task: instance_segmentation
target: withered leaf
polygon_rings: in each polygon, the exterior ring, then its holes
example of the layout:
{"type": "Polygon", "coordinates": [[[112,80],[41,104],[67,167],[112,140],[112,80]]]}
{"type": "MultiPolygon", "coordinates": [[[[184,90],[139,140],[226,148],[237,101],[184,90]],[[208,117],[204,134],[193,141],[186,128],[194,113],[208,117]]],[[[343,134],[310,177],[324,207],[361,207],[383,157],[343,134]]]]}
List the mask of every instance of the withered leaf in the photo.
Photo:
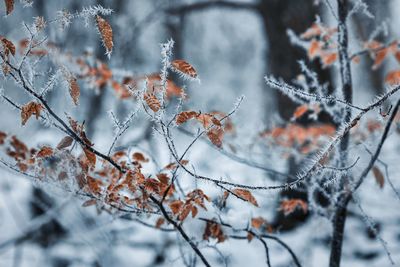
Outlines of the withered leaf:
{"type": "Polygon", "coordinates": [[[51,147],[47,146],[43,146],[38,152],[36,155],[37,157],[41,158],[45,158],[51,156],[53,153],[53,149],[51,147]]]}
{"type": "Polygon", "coordinates": [[[8,15],[13,11],[14,7],[14,0],[5,0],[4,3],[5,1],[6,11],[6,15],[8,15]]]}
{"type": "Polygon", "coordinates": [[[96,15],[96,20],[98,29],[100,33],[103,44],[106,49],[107,54],[110,55],[112,51],[113,47],[113,32],[111,27],[109,23],[104,19],[98,15],[96,15]]]}
{"type": "Polygon", "coordinates": [[[292,213],[296,210],[297,207],[300,207],[304,213],[307,213],[308,209],[308,205],[307,204],[304,200],[300,199],[288,199],[290,200],[285,200],[281,202],[280,209],[281,210],[283,211],[284,215],[288,215],[292,213]]]}
{"type": "Polygon", "coordinates": [[[198,114],[197,112],[193,111],[185,111],[180,113],[179,113],[176,118],[176,123],[179,125],[184,123],[191,119],[195,118],[198,114]]]}
{"type": "Polygon", "coordinates": [[[78,105],[80,94],[80,88],[77,82],[76,78],[72,77],[71,76],[68,80],[69,84],[69,92],[72,99],[75,105],[78,105]]]}
{"type": "Polygon", "coordinates": [[[240,189],[234,189],[233,192],[234,193],[242,199],[249,202],[255,206],[258,207],[258,204],[255,198],[251,193],[251,192],[245,189],[240,189]]]}
{"type": "Polygon", "coordinates": [[[57,149],[61,150],[62,149],[69,147],[73,142],[74,139],[73,138],[69,136],[65,136],[59,143],[57,146],[57,149]]]}
{"type": "Polygon", "coordinates": [[[383,174],[379,168],[375,166],[372,169],[374,177],[380,188],[383,188],[384,186],[385,179],[383,174]]]}
{"type": "Polygon", "coordinates": [[[216,127],[212,129],[211,129],[207,132],[207,136],[212,143],[216,146],[220,148],[222,145],[222,141],[224,132],[220,127],[216,127]]]}
{"type": "Polygon", "coordinates": [[[33,101],[30,102],[25,105],[21,107],[21,119],[22,125],[25,125],[26,123],[33,114],[35,114],[37,120],[39,118],[41,110],[42,110],[42,105],[33,101]]]}
{"type": "Polygon", "coordinates": [[[96,164],[96,155],[91,151],[89,149],[83,148],[83,150],[88,161],[90,165],[94,167],[96,164]]]}
{"type": "Polygon", "coordinates": [[[161,105],[159,101],[156,96],[152,93],[145,93],[144,95],[144,99],[145,101],[152,111],[157,112],[160,110],[161,106],[161,105]]]}
{"type": "Polygon", "coordinates": [[[14,56],[15,56],[16,50],[15,45],[9,40],[4,37],[0,37],[0,39],[6,56],[7,58],[10,53],[14,56]]]}
{"type": "Polygon", "coordinates": [[[82,205],[82,207],[86,207],[94,205],[98,202],[97,201],[96,199],[92,199],[85,201],[82,205]]]}

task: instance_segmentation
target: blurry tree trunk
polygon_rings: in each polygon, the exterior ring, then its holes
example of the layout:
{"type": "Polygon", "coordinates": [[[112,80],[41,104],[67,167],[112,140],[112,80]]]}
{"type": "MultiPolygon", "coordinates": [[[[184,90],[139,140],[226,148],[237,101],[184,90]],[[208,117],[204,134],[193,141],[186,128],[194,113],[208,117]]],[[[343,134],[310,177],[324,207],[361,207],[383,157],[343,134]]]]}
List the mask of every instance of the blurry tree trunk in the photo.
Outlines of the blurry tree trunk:
{"type": "MultiPolygon", "coordinates": [[[[382,4],[381,2],[373,0],[364,0],[369,7],[369,11],[372,12],[376,19],[369,18],[365,14],[361,13],[357,13],[353,15],[353,21],[357,35],[360,39],[364,41],[368,41],[368,39],[377,26],[377,21],[384,21],[389,19],[388,17],[390,13],[389,7],[389,3],[382,4]]],[[[367,79],[365,86],[375,94],[380,94],[384,92],[384,86],[383,88],[384,78],[384,69],[386,61],[383,62],[381,67],[375,70],[372,69],[373,61],[369,56],[363,56],[360,63],[360,68],[362,68],[362,74],[363,79],[367,79]]],[[[383,34],[377,36],[377,41],[385,42],[383,34]]]]}
{"type": "MultiPolygon", "coordinates": [[[[282,78],[286,81],[292,81],[301,71],[297,60],[308,58],[303,48],[292,45],[286,31],[291,28],[297,35],[303,32],[314,23],[316,14],[318,14],[318,6],[313,5],[313,1],[307,0],[299,0],[295,1],[285,0],[262,0],[260,13],[261,11],[266,36],[268,40],[269,47],[266,55],[267,73],[278,78],[282,78]]],[[[278,210],[273,225],[279,226],[281,230],[289,230],[293,228],[298,224],[306,219],[307,215],[300,211],[287,216],[278,210]]],[[[288,97],[272,89],[270,91],[276,92],[277,106],[279,113],[286,121],[290,119],[295,109],[296,105],[288,97]]],[[[307,62],[311,69],[316,72],[321,83],[330,82],[331,77],[329,71],[322,69],[321,64],[317,61],[307,62]]],[[[307,193],[303,190],[288,190],[281,192],[281,197],[307,199],[307,193]]],[[[289,174],[293,174],[297,173],[302,162],[298,163],[292,157],[288,161],[289,174]]]]}

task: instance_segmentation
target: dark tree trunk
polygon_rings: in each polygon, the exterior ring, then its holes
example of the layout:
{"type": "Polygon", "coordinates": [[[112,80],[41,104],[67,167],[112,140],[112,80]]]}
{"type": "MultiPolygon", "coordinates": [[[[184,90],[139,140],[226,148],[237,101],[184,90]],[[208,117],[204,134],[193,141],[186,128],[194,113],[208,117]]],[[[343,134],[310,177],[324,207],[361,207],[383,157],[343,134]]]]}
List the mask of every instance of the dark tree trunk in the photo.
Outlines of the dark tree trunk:
{"type": "MultiPolygon", "coordinates": [[[[261,4],[261,14],[264,25],[265,33],[269,46],[266,56],[267,70],[268,75],[272,75],[278,78],[282,78],[286,81],[290,82],[301,72],[298,61],[304,59],[312,70],[316,72],[321,83],[330,82],[331,76],[328,70],[322,69],[321,65],[318,61],[307,62],[307,55],[303,48],[297,47],[291,43],[286,31],[291,28],[297,35],[303,32],[315,22],[315,17],[318,12],[318,7],[313,5],[313,1],[305,0],[289,1],[291,0],[263,0],[261,4]]],[[[300,223],[307,219],[307,215],[300,211],[286,216],[278,210],[273,225],[282,230],[290,230],[296,227],[300,223]]],[[[288,97],[270,88],[270,91],[276,92],[277,106],[279,113],[283,119],[289,120],[293,114],[296,106],[288,97]]],[[[281,192],[281,198],[299,198],[307,201],[307,194],[304,189],[301,191],[295,190],[281,192]]],[[[296,163],[293,157],[288,162],[289,173],[293,174],[297,173],[301,163],[296,163]]],[[[330,118],[323,117],[322,121],[329,121],[330,118]]],[[[307,124],[307,121],[301,123],[307,124]]]]}

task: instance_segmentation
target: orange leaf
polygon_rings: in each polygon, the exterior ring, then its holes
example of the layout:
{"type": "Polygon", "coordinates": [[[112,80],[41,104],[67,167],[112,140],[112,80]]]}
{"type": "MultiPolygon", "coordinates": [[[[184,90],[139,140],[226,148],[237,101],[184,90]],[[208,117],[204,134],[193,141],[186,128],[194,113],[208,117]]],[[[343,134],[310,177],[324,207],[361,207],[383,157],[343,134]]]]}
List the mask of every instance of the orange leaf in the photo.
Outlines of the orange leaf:
{"type": "Polygon", "coordinates": [[[6,15],[8,15],[13,11],[14,7],[14,0],[5,0],[6,11],[6,15]]]}
{"type": "Polygon", "coordinates": [[[40,158],[45,158],[51,156],[53,154],[53,150],[52,148],[48,146],[45,146],[41,148],[38,152],[36,156],[40,158]]]}
{"type": "Polygon", "coordinates": [[[388,73],[385,79],[385,82],[391,85],[395,85],[400,84],[400,70],[396,70],[398,71],[392,71],[388,73]]]}
{"type": "Polygon", "coordinates": [[[381,188],[385,187],[384,186],[385,179],[383,174],[378,167],[374,166],[372,169],[374,176],[376,181],[380,187],[381,188]]]}
{"type": "Polygon", "coordinates": [[[312,59],[320,53],[321,47],[321,43],[315,39],[311,41],[308,51],[308,55],[310,59],[312,59]]]}
{"type": "Polygon", "coordinates": [[[375,53],[375,59],[374,63],[372,67],[372,69],[377,69],[382,63],[388,54],[389,50],[389,48],[384,48],[375,53]]]}
{"type": "Polygon", "coordinates": [[[258,229],[263,225],[267,222],[266,221],[265,219],[261,217],[256,217],[258,218],[252,218],[251,221],[251,226],[257,229],[258,229]]]}
{"type": "Polygon", "coordinates": [[[160,102],[159,101],[155,95],[151,93],[145,93],[144,95],[144,99],[147,104],[150,108],[152,110],[155,112],[158,112],[160,110],[161,106],[160,102]]]}
{"type": "Polygon", "coordinates": [[[113,47],[113,34],[112,29],[109,23],[104,19],[98,15],[96,15],[96,20],[98,29],[101,35],[102,40],[103,44],[106,49],[106,51],[107,55],[110,55],[112,51],[113,47]]]}
{"type": "Polygon", "coordinates": [[[193,66],[191,65],[187,62],[183,60],[173,60],[171,64],[173,68],[180,72],[193,78],[195,78],[197,77],[197,73],[193,66]]]}
{"type": "Polygon", "coordinates": [[[242,199],[249,202],[255,206],[258,207],[258,204],[255,198],[251,193],[251,192],[245,189],[234,189],[233,192],[235,194],[242,199]]]}
{"type": "Polygon", "coordinates": [[[331,53],[328,53],[321,56],[322,64],[323,62],[323,67],[325,67],[329,66],[334,63],[337,59],[338,54],[335,52],[331,53]]]}
{"type": "Polygon", "coordinates": [[[297,119],[304,115],[308,110],[308,105],[304,104],[305,105],[302,105],[296,108],[295,113],[294,111],[293,118],[296,119],[297,119]]]}
{"type": "Polygon", "coordinates": [[[288,215],[292,213],[296,210],[297,207],[299,207],[304,211],[302,212],[307,213],[308,209],[308,205],[307,204],[304,200],[300,199],[291,199],[289,200],[285,200],[281,202],[280,208],[284,213],[284,215],[288,215]]]}
{"type": "Polygon", "coordinates": [[[397,51],[395,54],[396,61],[397,60],[400,64],[400,51],[397,51]]]}
{"type": "Polygon", "coordinates": [[[5,140],[7,136],[7,134],[1,131],[0,132],[0,145],[4,144],[5,140]]]}

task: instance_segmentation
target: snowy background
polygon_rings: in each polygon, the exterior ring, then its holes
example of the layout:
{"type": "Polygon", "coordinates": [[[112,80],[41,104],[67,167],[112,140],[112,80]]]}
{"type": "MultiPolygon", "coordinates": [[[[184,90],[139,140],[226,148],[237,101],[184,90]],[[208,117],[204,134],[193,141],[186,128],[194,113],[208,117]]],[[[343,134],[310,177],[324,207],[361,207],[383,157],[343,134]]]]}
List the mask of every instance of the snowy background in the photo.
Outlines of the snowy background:
{"type": "MultiPolygon", "coordinates": [[[[57,12],[65,9],[73,12],[99,4],[114,11],[105,17],[111,24],[114,34],[114,47],[110,61],[106,58],[92,17],[87,28],[83,19],[75,19],[65,30],[53,25],[45,28],[48,41],[56,44],[64,54],[78,56],[89,52],[107,63],[115,75],[144,75],[158,72],[161,66],[160,44],[171,38],[175,40],[174,58],[184,58],[196,68],[201,82],[176,81],[180,86],[185,85],[188,98],[185,107],[198,111],[218,110],[227,113],[232,110],[238,98],[243,95],[244,99],[232,118],[236,132],[224,139],[237,149],[236,153],[242,157],[279,171],[296,173],[307,161],[307,156],[300,153],[288,157],[285,149],[267,141],[260,140],[260,131],[287,124],[291,120],[280,113],[280,109],[289,109],[292,114],[296,105],[279,106],[278,92],[265,85],[264,76],[273,73],[269,61],[271,42],[277,42],[269,36],[262,16],[257,11],[215,7],[187,14],[183,17],[167,14],[166,9],[196,1],[166,0],[55,1],[34,0],[32,6],[24,7],[24,1],[16,1],[13,13],[5,17],[5,4],[0,2],[0,34],[17,43],[27,36],[22,23],[32,24],[35,16],[43,16],[47,22],[57,17],[57,12]]],[[[2,166],[0,170],[0,266],[71,266],[203,266],[199,260],[191,265],[187,261],[194,257],[190,248],[176,232],[163,232],[142,224],[144,221],[154,226],[155,218],[144,214],[129,216],[115,212],[98,212],[95,206],[81,207],[84,200],[52,185],[35,182],[2,166]]],[[[343,250],[342,266],[392,266],[388,253],[397,267],[400,262],[400,199],[385,180],[384,188],[380,188],[371,173],[355,196],[357,200],[350,203],[343,250]],[[368,229],[371,223],[375,224],[375,232],[368,229]]],[[[109,85],[101,92],[81,82],[81,96],[79,108],[74,107],[64,84],[61,80],[47,96],[50,104],[59,114],[68,113],[81,122],[85,120],[89,136],[99,151],[107,151],[114,134],[113,124],[107,112],[112,111],[121,119],[138,105],[135,101],[118,99],[109,85]]],[[[308,217],[289,230],[277,228],[273,232],[289,245],[299,258],[303,266],[312,267],[328,266],[330,240],[332,227],[329,219],[318,215],[310,208],[308,217]]],[[[283,184],[284,180],[236,161],[222,153],[204,140],[196,143],[187,156],[196,168],[196,172],[237,182],[255,185],[283,184]]],[[[400,38],[400,0],[371,1],[369,10],[376,18],[368,19],[357,13],[349,23],[351,31],[350,51],[358,51],[371,32],[383,22],[387,23],[386,34],[379,34],[379,40],[385,43],[400,38]]],[[[266,266],[264,248],[258,240],[248,241],[231,238],[217,245],[215,240],[200,242],[199,247],[214,266],[266,266]]],[[[250,218],[261,216],[271,223],[276,221],[280,201],[283,197],[280,191],[255,191],[259,208],[230,197],[228,207],[223,214],[218,214],[210,203],[208,218],[220,216],[236,228],[247,228],[250,218]]],[[[32,148],[41,145],[56,146],[63,134],[32,119],[22,128],[19,112],[4,101],[0,105],[0,130],[17,136],[32,148]]],[[[116,146],[151,154],[163,166],[172,161],[161,136],[154,134],[145,114],[140,113],[116,146]]],[[[371,60],[366,56],[353,68],[354,82],[354,103],[364,107],[377,95],[385,91],[384,77],[386,72],[400,67],[394,58],[387,59],[377,71],[371,71],[371,60]]],[[[400,190],[399,163],[400,140],[398,121],[383,148],[378,165],[396,189],[400,190]]],[[[382,132],[381,128],[361,141],[352,143],[350,150],[350,162],[360,158],[352,172],[359,174],[370,158],[365,148],[374,149],[382,132]]],[[[272,267],[295,266],[288,252],[274,242],[268,240],[272,267]]],[[[197,182],[185,173],[180,173],[183,189],[200,187],[214,200],[221,194],[221,190],[208,183],[197,182]]],[[[11,81],[2,76],[0,87],[22,105],[30,99],[11,81]]],[[[190,218],[183,225],[192,238],[201,241],[205,226],[203,222],[190,218]]],[[[335,21],[324,3],[315,3],[324,24],[334,26],[335,21]]],[[[183,151],[192,139],[177,129],[175,133],[178,150],[183,151]]],[[[338,85],[337,65],[333,65],[329,73],[334,87],[338,85]]],[[[385,122],[379,116],[379,111],[375,111],[367,118],[385,122]]],[[[43,69],[47,71],[56,65],[53,58],[43,69]]],[[[47,78],[38,76],[37,85],[45,83],[47,78]]],[[[304,51],[302,58],[292,58],[294,62],[308,59],[304,51]]],[[[155,167],[148,163],[145,167],[150,173],[155,167]]],[[[366,128],[366,118],[359,130],[366,128]]],[[[330,139],[327,135],[318,146],[330,139]]],[[[286,1],[289,6],[298,0],[286,1]]],[[[254,3],[236,0],[239,3],[254,3]]],[[[315,20],[315,13],[309,20],[315,20]]]]}

